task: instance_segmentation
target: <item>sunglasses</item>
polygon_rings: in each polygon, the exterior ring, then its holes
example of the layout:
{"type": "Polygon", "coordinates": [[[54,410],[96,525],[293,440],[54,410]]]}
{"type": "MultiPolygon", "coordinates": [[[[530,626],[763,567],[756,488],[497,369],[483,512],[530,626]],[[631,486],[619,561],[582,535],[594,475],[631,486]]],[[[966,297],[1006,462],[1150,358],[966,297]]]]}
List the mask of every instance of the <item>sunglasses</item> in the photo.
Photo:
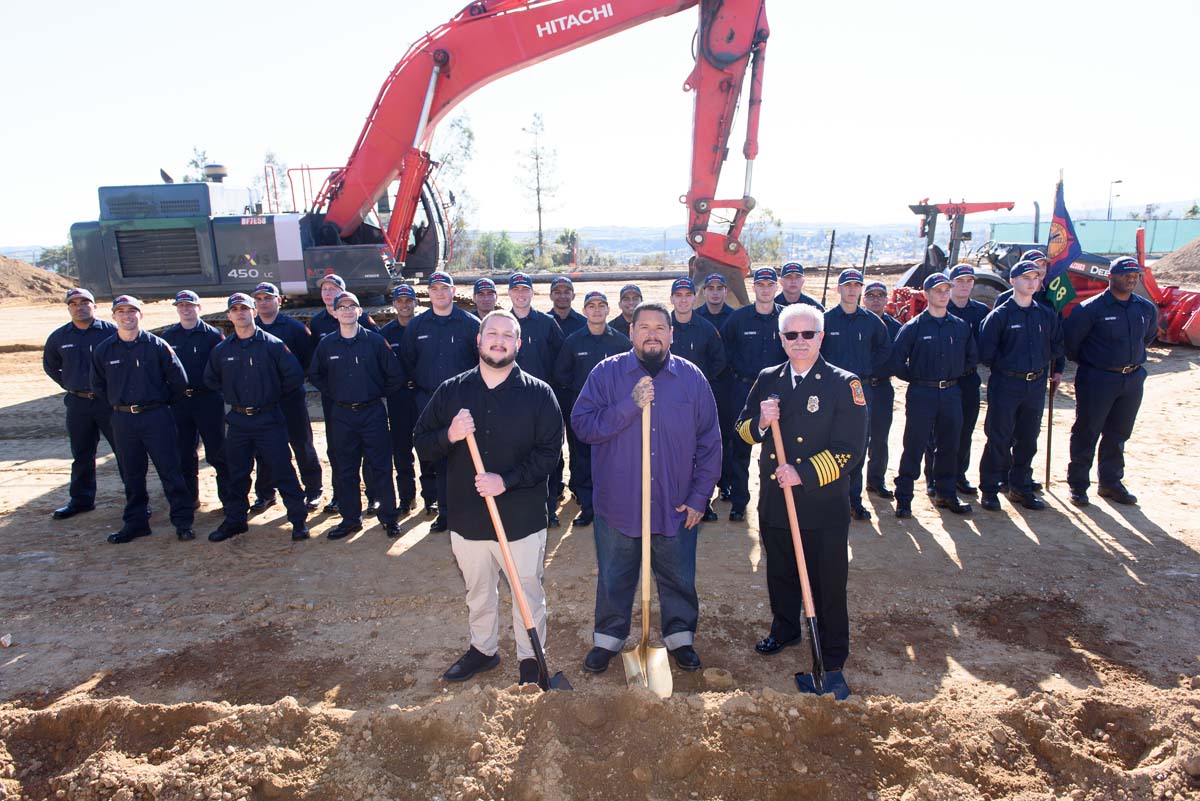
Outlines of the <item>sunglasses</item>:
{"type": "Polygon", "coordinates": [[[782,332],[780,336],[789,341],[793,341],[800,337],[806,340],[812,340],[820,332],[813,330],[806,330],[804,331],[792,331],[782,332]]]}

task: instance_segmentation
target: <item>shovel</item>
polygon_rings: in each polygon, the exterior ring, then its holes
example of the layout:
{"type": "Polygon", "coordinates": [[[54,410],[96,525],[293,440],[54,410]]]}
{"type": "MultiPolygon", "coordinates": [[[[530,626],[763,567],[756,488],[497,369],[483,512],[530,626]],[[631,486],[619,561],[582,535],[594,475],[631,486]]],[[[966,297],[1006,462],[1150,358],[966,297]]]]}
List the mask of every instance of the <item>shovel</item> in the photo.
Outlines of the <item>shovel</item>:
{"type": "MultiPolygon", "coordinates": [[[[802,592],[803,607],[806,618],[805,624],[812,651],[813,664],[811,674],[795,673],[795,681],[800,692],[811,694],[825,694],[834,690],[826,685],[826,676],[820,646],[817,623],[809,578],[807,571],[793,493],[791,487],[785,487],[783,491],[802,592]]],[[[774,443],[778,464],[785,464],[785,452],[778,421],[772,421],[770,425],[774,443]]]]}
{"type": "MultiPolygon", "coordinates": [[[[506,574],[512,593],[533,648],[538,667],[538,685],[543,691],[554,690],[573,690],[572,686],[562,672],[550,675],[545,656],[511,553],[509,545],[494,497],[489,496],[484,498],[496,533],[503,559],[506,574]]],[[[486,472],[473,432],[467,434],[467,443],[477,474],[486,472]]]]}
{"type": "Polygon", "coordinates": [[[642,507],[641,550],[641,637],[638,645],[633,649],[621,653],[628,686],[639,686],[648,689],[659,697],[664,699],[672,696],[673,684],[667,649],[661,646],[649,647],[651,556],[651,504],[650,454],[651,408],[648,403],[642,410],[642,507]]]}

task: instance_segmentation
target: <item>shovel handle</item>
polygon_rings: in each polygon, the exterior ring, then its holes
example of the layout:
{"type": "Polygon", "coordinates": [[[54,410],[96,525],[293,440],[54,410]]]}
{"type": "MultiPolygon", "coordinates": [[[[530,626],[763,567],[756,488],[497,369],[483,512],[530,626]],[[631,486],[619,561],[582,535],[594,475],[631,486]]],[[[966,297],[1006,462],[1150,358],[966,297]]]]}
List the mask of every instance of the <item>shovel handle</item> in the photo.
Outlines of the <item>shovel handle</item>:
{"type": "MultiPolygon", "coordinates": [[[[790,530],[801,586],[804,611],[807,618],[811,619],[815,618],[814,606],[809,578],[807,571],[793,493],[791,487],[783,487],[783,492],[789,523],[790,530]]],[[[777,465],[786,464],[786,456],[783,445],[783,440],[778,421],[776,420],[769,423],[774,443],[777,460],[777,465]]]]}
{"type": "MultiPolygon", "coordinates": [[[[513,558],[494,497],[488,496],[484,498],[497,536],[512,594],[517,603],[526,630],[535,629],[534,624],[513,558]]],[[[466,439],[473,463],[477,473],[485,473],[486,471],[473,433],[468,433],[466,439]]]]}
{"type": "Polygon", "coordinates": [[[650,623],[651,532],[651,406],[648,402],[642,409],[641,496],[641,605],[642,643],[648,642],[650,623]]]}

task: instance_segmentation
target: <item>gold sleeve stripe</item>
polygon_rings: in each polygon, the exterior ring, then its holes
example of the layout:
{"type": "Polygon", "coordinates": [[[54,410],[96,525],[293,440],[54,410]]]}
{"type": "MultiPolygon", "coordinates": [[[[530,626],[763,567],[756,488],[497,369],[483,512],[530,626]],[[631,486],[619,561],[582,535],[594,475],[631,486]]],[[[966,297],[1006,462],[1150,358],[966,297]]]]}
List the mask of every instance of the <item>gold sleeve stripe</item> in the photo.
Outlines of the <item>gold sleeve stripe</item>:
{"type": "Polygon", "coordinates": [[[736,428],[739,435],[745,442],[751,445],[756,444],[751,429],[751,420],[744,420],[736,428]]]}
{"type": "Polygon", "coordinates": [[[831,453],[827,449],[810,458],[816,470],[820,486],[825,486],[838,480],[841,472],[841,467],[831,453]]]}

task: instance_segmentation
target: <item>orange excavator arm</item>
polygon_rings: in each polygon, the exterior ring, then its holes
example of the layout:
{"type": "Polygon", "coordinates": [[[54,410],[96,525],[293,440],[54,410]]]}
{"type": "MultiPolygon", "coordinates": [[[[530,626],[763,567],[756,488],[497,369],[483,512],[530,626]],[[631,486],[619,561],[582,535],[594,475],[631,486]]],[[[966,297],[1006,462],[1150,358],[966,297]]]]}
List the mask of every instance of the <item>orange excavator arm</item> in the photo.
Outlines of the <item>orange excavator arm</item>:
{"type": "Polygon", "coordinates": [[[755,202],[750,193],[753,160],[757,154],[757,135],[766,40],[769,34],[763,0],[478,0],[412,45],[385,81],[345,167],[330,173],[314,204],[342,237],[350,237],[393,181],[398,181],[397,201],[385,235],[393,253],[402,260],[423,185],[433,165],[427,149],[438,123],[471,92],[502,76],[643,23],[700,5],[700,19],[695,67],[683,87],[695,93],[691,185],[683,200],[689,208],[688,242],[697,253],[723,265],[747,271],[750,261],[739,241],[742,227],[755,202]],[[743,151],[747,164],[743,196],[729,201],[714,198],[746,72],[753,60],[747,134],[743,151]],[[714,209],[729,209],[733,216],[725,232],[709,232],[709,221],[714,209]]]}

